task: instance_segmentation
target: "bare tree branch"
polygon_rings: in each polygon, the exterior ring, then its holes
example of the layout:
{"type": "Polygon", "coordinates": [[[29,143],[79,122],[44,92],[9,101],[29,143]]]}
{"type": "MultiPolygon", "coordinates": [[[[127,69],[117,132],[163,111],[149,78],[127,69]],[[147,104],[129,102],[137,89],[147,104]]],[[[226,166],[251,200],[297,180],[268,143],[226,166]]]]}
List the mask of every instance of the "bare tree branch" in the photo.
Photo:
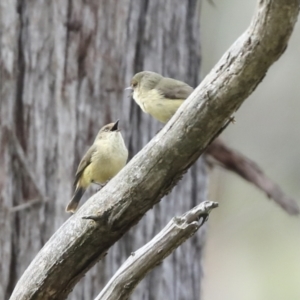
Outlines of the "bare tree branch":
{"type": "Polygon", "coordinates": [[[13,207],[9,209],[10,214],[11,213],[14,213],[19,211],[27,209],[37,204],[39,204],[43,203],[43,200],[41,199],[32,199],[28,201],[19,205],[13,207]]]}
{"type": "Polygon", "coordinates": [[[258,189],[262,190],[268,197],[272,199],[288,213],[291,215],[297,215],[300,213],[298,204],[297,204],[296,200],[290,197],[283,192],[279,185],[275,183],[269,178],[268,178],[255,162],[251,161],[251,160],[240,153],[230,148],[220,139],[216,139],[212,144],[207,147],[206,153],[215,159],[220,163],[222,167],[235,173],[241,176],[241,177],[255,185],[258,189]]]}
{"type": "Polygon", "coordinates": [[[220,61],[183,104],[164,128],[129,162],[127,166],[99,192],[88,200],[52,237],[38,254],[24,273],[16,286],[11,298],[12,300],[33,299],[65,299],[76,283],[105,253],[122,235],[141,219],[143,215],[165,195],[170,191],[187,170],[203,152],[212,139],[231,115],[235,112],[261,81],[272,63],[277,60],[284,51],[298,15],[299,5],[299,0],[266,0],[258,2],[258,6],[250,26],[247,30],[224,55],[220,61]],[[87,215],[96,215],[101,216],[97,222],[83,219],[87,215]]]}
{"type": "Polygon", "coordinates": [[[159,264],[178,247],[189,238],[194,235],[207,219],[210,211],[219,205],[215,202],[205,201],[179,217],[174,217],[159,234],[158,234],[149,242],[137,251],[133,253],[124,263],[115,274],[101,292],[94,300],[123,300],[128,299],[131,294],[137,285],[146,275],[149,272],[159,264]],[[203,217],[204,221],[200,223],[199,222],[203,217]]]}

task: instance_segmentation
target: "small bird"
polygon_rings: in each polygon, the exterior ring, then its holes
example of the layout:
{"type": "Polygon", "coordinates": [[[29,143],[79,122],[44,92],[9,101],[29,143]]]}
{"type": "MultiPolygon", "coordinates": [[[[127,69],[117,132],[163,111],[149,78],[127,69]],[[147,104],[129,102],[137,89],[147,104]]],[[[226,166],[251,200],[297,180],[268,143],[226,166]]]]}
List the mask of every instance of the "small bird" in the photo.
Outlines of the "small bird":
{"type": "Polygon", "coordinates": [[[183,102],[194,90],[191,86],[181,81],[165,77],[157,73],[148,71],[144,71],[136,74],[132,78],[130,87],[126,88],[133,91],[133,98],[145,113],[149,114],[160,122],[165,123],[172,117],[183,102]]]}
{"type": "Polygon", "coordinates": [[[91,183],[104,184],[117,174],[126,164],[128,157],[128,151],[126,147],[122,136],[118,127],[119,119],[118,121],[106,125],[100,129],[92,146],[91,146],[83,157],[77,169],[74,185],[75,187],[75,191],[73,196],[66,208],[66,212],[70,212],[74,213],[76,210],[80,200],[85,191],[91,183]]]}

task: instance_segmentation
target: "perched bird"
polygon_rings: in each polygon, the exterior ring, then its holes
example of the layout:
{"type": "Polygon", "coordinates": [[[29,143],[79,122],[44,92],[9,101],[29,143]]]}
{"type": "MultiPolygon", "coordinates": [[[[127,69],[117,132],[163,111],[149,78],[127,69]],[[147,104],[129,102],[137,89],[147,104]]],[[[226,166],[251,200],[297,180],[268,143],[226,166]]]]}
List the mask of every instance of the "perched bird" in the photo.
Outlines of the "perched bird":
{"type": "Polygon", "coordinates": [[[76,172],[74,185],[76,188],[73,196],[66,208],[66,212],[75,212],[81,198],[88,186],[92,183],[104,184],[117,174],[125,165],[128,157],[128,152],[118,126],[119,120],[114,123],[111,123],[102,127],[98,133],[94,142],[83,157],[76,172]]]}
{"type": "Polygon", "coordinates": [[[130,87],[126,88],[132,90],[133,94],[132,93],[133,98],[141,108],[145,112],[149,114],[160,122],[165,123],[171,118],[186,98],[191,94],[194,89],[187,84],[181,81],[165,77],[157,73],[148,71],[144,71],[136,74],[132,78],[130,87]]]}

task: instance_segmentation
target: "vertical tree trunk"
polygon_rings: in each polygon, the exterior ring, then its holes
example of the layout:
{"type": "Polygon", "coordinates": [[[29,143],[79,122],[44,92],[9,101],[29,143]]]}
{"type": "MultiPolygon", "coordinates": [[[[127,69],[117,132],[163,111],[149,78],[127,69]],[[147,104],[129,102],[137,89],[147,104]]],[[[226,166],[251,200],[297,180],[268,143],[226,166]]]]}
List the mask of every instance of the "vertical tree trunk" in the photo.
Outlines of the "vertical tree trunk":
{"type": "MultiPolygon", "coordinates": [[[[0,257],[1,261],[0,284],[0,299],[8,299],[18,279],[43,244],[68,217],[64,210],[71,196],[74,173],[81,156],[93,140],[100,127],[109,122],[119,119],[131,156],[137,153],[155,134],[161,125],[142,112],[123,90],[128,85],[133,74],[142,70],[152,70],[196,85],[199,81],[198,75],[200,65],[199,42],[199,0],[186,1],[176,0],[158,1],[117,0],[107,1],[84,0],[54,1],[5,0],[0,3],[0,94],[1,99],[0,114],[0,231],[0,257]]],[[[92,299],[99,291],[129,254],[151,239],[174,215],[182,213],[205,199],[206,177],[203,163],[199,161],[167,198],[146,215],[143,220],[109,251],[108,256],[90,271],[75,288],[69,299],[92,299]]],[[[131,299],[200,299],[202,237],[198,234],[179,249],[141,283],[131,299]]]]}

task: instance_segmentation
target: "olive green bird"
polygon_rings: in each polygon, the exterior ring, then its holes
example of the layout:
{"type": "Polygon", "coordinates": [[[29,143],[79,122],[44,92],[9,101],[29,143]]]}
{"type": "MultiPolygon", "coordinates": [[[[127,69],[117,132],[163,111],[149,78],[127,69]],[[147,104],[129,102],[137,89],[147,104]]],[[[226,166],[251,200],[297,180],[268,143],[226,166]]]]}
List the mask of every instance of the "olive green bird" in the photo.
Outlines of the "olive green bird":
{"type": "Polygon", "coordinates": [[[117,122],[106,125],[100,129],[92,146],[88,150],[81,160],[76,172],[74,184],[75,190],[73,197],[67,206],[65,211],[74,213],[76,210],[80,200],[85,191],[91,183],[104,184],[117,174],[125,165],[128,158],[128,151],[126,147],[120,131],[118,128],[119,119],[117,122]]]}
{"type": "Polygon", "coordinates": [[[136,74],[132,78],[130,87],[126,88],[132,90],[133,94],[132,93],[133,98],[145,113],[149,114],[160,122],[165,123],[173,116],[179,107],[188,97],[194,90],[191,86],[181,81],[165,77],[157,73],[148,71],[144,71],[136,74]]]}

